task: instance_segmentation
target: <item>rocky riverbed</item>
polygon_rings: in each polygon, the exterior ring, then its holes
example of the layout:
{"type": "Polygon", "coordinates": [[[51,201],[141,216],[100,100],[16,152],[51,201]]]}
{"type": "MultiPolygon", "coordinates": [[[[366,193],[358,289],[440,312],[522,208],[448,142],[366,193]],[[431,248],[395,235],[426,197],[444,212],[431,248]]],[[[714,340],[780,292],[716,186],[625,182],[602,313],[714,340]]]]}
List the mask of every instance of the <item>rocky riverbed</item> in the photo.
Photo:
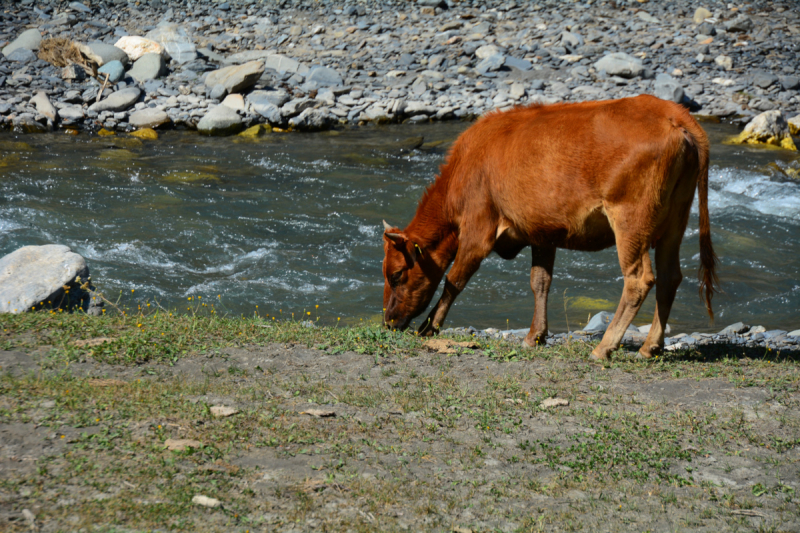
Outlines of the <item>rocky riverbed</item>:
{"type": "MultiPolygon", "coordinates": [[[[788,119],[800,113],[800,79],[796,70],[800,53],[800,13],[791,2],[746,1],[729,8],[728,2],[560,1],[322,1],[197,1],[172,5],[160,0],[85,2],[23,0],[6,6],[0,16],[0,123],[28,132],[60,127],[127,131],[140,128],[175,126],[220,135],[258,124],[297,129],[323,129],[338,125],[468,118],[521,104],[617,98],[647,93],[686,104],[697,114],[747,121],[765,110],[780,110],[788,119]],[[58,66],[39,58],[42,44],[56,37],[78,44],[80,61],[58,66]]],[[[68,56],[68,48],[55,51],[68,56]]]]}

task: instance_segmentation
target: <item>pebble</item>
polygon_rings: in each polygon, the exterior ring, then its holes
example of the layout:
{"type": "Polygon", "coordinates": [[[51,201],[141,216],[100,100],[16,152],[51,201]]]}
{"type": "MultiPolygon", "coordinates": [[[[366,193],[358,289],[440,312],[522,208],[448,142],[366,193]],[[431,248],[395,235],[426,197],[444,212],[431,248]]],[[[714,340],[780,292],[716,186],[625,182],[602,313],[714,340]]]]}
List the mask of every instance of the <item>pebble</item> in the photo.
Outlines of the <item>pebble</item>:
{"type": "Polygon", "coordinates": [[[3,48],[2,53],[6,58],[13,52],[18,49],[33,50],[37,50],[42,39],[42,34],[36,29],[31,29],[21,32],[17,38],[3,48]]]}
{"type": "MultiPolygon", "coordinates": [[[[695,113],[723,117],[777,109],[790,118],[800,114],[800,79],[793,68],[800,58],[800,11],[773,11],[749,0],[735,10],[700,6],[687,0],[668,2],[560,2],[545,0],[541,4],[488,0],[410,2],[395,0],[350,5],[321,1],[310,11],[305,0],[285,0],[279,4],[233,0],[223,3],[199,0],[184,12],[156,0],[114,11],[89,2],[72,2],[67,11],[55,12],[45,0],[38,11],[12,3],[4,13],[0,41],[7,42],[0,60],[0,102],[27,101],[42,90],[57,110],[57,119],[94,131],[113,121],[115,130],[134,129],[130,115],[155,98],[176,127],[192,128],[229,94],[242,95],[245,108],[237,108],[241,124],[318,129],[360,123],[471,119],[493,110],[528,104],[617,98],[647,93],[688,105],[695,113]],[[141,92],[133,105],[113,111],[123,115],[100,119],[94,106],[98,83],[77,67],[53,67],[35,56],[41,39],[66,36],[91,50],[100,68],[115,61],[134,65],[126,76],[114,65],[111,91],[135,87],[141,92]],[[743,90],[753,95],[748,103],[736,103],[731,96],[743,90]],[[172,95],[200,97],[197,102],[168,100],[172,95]],[[151,58],[137,67],[138,60],[147,54],[159,54],[161,61],[151,58]]],[[[30,124],[36,130],[34,117],[0,105],[0,124],[30,124]]]]}
{"type": "Polygon", "coordinates": [[[130,115],[129,120],[130,125],[135,128],[156,128],[162,125],[169,123],[170,119],[168,115],[165,111],[155,108],[149,108],[149,107],[134,112],[130,115]]]}
{"type": "MultiPolygon", "coordinates": [[[[693,346],[718,344],[727,345],[741,345],[746,347],[769,348],[777,351],[800,352],[800,328],[789,332],[778,329],[768,330],[763,326],[750,326],[738,321],[724,328],[717,333],[679,333],[672,335],[670,325],[666,326],[665,333],[671,336],[665,338],[665,350],[670,352],[688,349],[693,346]]],[[[592,316],[583,330],[554,334],[547,332],[546,345],[551,346],[583,341],[600,341],[614,314],[607,312],[601,312],[592,316]]],[[[494,328],[479,330],[473,327],[447,328],[441,332],[441,336],[470,336],[505,340],[522,344],[530,329],[499,330],[494,328]]],[[[643,344],[650,329],[650,324],[638,328],[631,324],[623,338],[623,344],[630,349],[638,349],[643,344]]]]}
{"type": "Polygon", "coordinates": [[[104,75],[108,74],[108,83],[115,84],[121,80],[126,72],[123,63],[118,60],[113,60],[106,63],[98,69],[98,74],[104,75]]]}
{"type": "Polygon", "coordinates": [[[82,54],[94,61],[97,65],[101,67],[112,61],[120,61],[124,66],[129,64],[129,57],[125,51],[113,45],[107,44],[100,42],[95,42],[87,44],[77,44],[82,54]]]}
{"type": "Polygon", "coordinates": [[[106,98],[89,106],[88,111],[99,113],[105,111],[118,112],[127,110],[135,104],[141,94],[141,90],[135,87],[129,87],[115,92],[106,98]]]}
{"type": "Polygon", "coordinates": [[[217,508],[222,505],[220,500],[202,495],[195,495],[192,499],[192,503],[206,507],[211,508],[217,508]]]}
{"type": "Polygon", "coordinates": [[[243,127],[243,121],[236,111],[224,105],[218,105],[207,112],[197,124],[197,129],[201,134],[218,136],[238,133],[243,127]]]}
{"type": "Polygon", "coordinates": [[[130,77],[139,82],[146,82],[158,78],[165,72],[166,68],[165,60],[163,55],[158,53],[146,53],[134,62],[133,66],[127,73],[130,77]]]}

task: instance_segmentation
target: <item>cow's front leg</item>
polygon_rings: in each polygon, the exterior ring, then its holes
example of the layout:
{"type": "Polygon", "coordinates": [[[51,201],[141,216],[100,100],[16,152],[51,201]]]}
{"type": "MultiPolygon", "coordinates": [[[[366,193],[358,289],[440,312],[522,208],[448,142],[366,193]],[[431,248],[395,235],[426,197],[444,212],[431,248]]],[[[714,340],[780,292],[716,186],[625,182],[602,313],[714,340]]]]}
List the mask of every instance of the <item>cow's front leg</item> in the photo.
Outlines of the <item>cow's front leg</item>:
{"type": "Polygon", "coordinates": [[[424,336],[431,336],[439,333],[440,326],[444,321],[449,310],[455,299],[464,287],[460,289],[453,284],[448,277],[445,277],[445,284],[443,294],[434,307],[423,324],[419,327],[419,335],[424,336]]]}
{"type": "Polygon", "coordinates": [[[441,297],[423,324],[419,327],[419,335],[424,336],[430,336],[438,333],[455,299],[463,290],[471,277],[478,269],[482,261],[492,251],[493,241],[487,242],[486,241],[469,243],[461,241],[452,267],[445,278],[445,287],[441,297]]]}
{"type": "Polygon", "coordinates": [[[535,310],[530,330],[525,339],[526,345],[533,346],[544,343],[548,332],[547,313],[547,300],[552,278],[552,274],[556,252],[556,247],[542,247],[532,246],[532,261],[530,285],[535,299],[535,310]]]}

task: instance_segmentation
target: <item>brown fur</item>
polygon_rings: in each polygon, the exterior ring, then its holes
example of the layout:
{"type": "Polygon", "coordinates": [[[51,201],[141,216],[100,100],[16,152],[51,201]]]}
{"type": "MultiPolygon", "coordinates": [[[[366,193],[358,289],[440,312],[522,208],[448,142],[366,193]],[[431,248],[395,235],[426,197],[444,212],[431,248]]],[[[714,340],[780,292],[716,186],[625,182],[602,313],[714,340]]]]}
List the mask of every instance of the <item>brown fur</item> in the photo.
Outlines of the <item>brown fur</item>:
{"type": "Polygon", "coordinates": [[[531,285],[537,303],[527,343],[541,342],[547,331],[546,306],[556,248],[596,251],[616,244],[625,283],[617,313],[593,356],[604,360],[617,347],[651,287],[656,284],[657,307],[653,325],[641,353],[648,358],[663,348],[664,329],[680,280],[678,251],[696,188],[700,204],[701,289],[710,315],[716,277],[716,261],[711,242],[707,200],[708,176],[708,142],[704,131],[683,107],[647,95],[619,100],[523,107],[486,116],[459,136],[434,184],[426,190],[413,221],[403,230],[392,228],[385,230],[384,289],[385,324],[402,329],[426,309],[451,262],[443,295],[419,330],[423,335],[437,332],[451,305],[485,257],[494,250],[503,258],[513,258],[527,245],[533,249],[531,285]],[[655,247],[656,281],[648,250],[655,247]]]}

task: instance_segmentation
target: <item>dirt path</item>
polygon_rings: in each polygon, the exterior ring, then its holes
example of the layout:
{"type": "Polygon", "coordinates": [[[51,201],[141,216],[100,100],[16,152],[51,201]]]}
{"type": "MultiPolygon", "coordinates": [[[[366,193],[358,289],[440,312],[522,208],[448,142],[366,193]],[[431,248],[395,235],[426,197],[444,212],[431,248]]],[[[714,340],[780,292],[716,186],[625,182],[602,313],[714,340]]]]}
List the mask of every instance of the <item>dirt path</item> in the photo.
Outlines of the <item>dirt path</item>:
{"type": "Polygon", "coordinates": [[[420,352],[412,357],[382,358],[350,352],[333,354],[297,346],[274,344],[221,350],[170,365],[117,366],[88,362],[59,365],[43,351],[0,351],[3,374],[0,402],[0,530],[28,531],[31,517],[39,531],[100,530],[337,531],[351,530],[524,531],[669,531],[800,530],[796,490],[800,487],[798,394],[794,386],[773,378],[771,387],[727,377],[677,377],[649,366],[636,373],[552,356],[508,363],[491,361],[479,350],[462,349],[460,356],[420,352]],[[194,449],[165,451],[166,439],[195,439],[194,449]],[[208,508],[191,501],[198,494],[219,500],[220,507],[208,508]],[[214,416],[212,406],[228,406],[239,412],[228,416],[214,416]],[[546,398],[567,399],[569,405],[542,407],[546,398]]]}

